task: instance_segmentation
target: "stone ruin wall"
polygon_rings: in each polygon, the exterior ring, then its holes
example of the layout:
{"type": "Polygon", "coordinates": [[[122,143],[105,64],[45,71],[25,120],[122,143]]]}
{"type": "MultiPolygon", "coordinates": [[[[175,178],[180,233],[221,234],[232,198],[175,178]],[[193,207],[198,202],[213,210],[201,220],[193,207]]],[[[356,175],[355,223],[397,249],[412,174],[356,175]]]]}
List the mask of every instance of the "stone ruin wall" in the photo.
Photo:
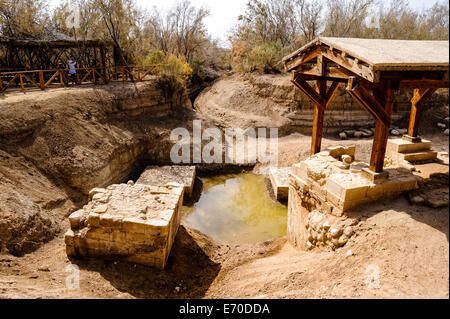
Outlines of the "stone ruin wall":
{"type": "Polygon", "coordinates": [[[66,252],[68,256],[79,258],[93,257],[108,259],[120,259],[158,268],[164,269],[180,223],[184,189],[182,185],[177,184],[162,186],[152,186],[134,183],[131,181],[126,184],[118,184],[110,185],[106,189],[98,188],[91,190],[89,203],[69,216],[70,228],[65,235],[66,252]]]}
{"type": "Polygon", "coordinates": [[[382,198],[387,198],[398,195],[404,192],[417,189],[419,178],[412,174],[410,170],[403,168],[386,168],[390,175],[388,180],[380,182],[375,182],[366,177],[364,170],[368,168],[367,164],[355,161],[355,146],[335,147],[319,153],[304,161],[293,166],[290,174],[288,208],[288,239],[293,246],[303,249],[310,249],[314,247],[322,247],[334,249],[344,246],[355,232],[355,227],[359,221],[357,215],[350,212],[363,204],[370,203],[382,198]]]}

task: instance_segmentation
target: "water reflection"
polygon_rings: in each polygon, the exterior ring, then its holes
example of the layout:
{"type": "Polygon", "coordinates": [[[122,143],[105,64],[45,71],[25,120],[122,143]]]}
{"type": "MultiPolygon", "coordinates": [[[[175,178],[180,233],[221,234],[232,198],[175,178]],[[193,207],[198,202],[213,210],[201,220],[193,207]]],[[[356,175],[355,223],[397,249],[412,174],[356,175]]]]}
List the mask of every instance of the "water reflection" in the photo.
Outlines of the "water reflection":
{"type": "Polygon", "coordinates": [[[199,201],[192,207],[183,207],[183,224],[202,232],[219,242],[232,244],[253,243],[276,237],[284,236],[286,232],[287,214],[287,207],[270,199],[265,186],[263,176],[247,173],[235,175],[224,175],[206,178],[202,178],[204,189],[199,201]]]}

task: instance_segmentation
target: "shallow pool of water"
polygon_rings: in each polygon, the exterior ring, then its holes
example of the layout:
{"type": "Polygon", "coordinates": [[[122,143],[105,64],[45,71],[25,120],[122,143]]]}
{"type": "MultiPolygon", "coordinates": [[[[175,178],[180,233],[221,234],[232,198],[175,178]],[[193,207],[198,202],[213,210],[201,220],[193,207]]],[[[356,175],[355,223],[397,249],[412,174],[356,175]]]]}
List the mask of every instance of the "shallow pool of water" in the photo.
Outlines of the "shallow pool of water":
{"type": "Polygon", "coordinates": [[[191,207],[183,207],[183,224],[187,226],[198,230],[219,242],[231,244],[253,243],[285,235],[287,224],[287,207],[271,199],[266,189],[263,176],[247,173],[233,175],[223,175],[214,177],[202,178],[204,185],[202,194],[198,202],[191,207]]]}

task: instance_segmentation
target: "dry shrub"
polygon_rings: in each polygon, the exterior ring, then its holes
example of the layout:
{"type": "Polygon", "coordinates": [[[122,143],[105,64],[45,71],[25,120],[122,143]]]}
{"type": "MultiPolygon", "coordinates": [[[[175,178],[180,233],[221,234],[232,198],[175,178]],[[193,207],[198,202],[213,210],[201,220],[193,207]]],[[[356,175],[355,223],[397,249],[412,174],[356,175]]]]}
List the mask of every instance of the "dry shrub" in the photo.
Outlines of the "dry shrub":
{"type": "Polygon", "coordinates": [[[192,69],[184,56],[171,54],[167,55],[164,52],[157,50],[150,52],[144,60],[144,65],[157,65],[156,74],[158,76],[157,85],[164,93],[165,98],[169,103],[172,109],[178,105],[181,104],[186,87],[186,83],[192,75],[192,69]]]}

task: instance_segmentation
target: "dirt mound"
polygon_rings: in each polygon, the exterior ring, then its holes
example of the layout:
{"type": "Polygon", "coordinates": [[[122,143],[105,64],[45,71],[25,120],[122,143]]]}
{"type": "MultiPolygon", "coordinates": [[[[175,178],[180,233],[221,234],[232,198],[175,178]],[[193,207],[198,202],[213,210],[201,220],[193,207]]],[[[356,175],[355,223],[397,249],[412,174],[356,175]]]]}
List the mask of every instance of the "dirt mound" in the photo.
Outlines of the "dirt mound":
{"type": "Polygon", "coordinates": [[[189,99],[185,96],[183,108],[178,108],[175,116],[170,113],[170,107],[164,100],[162,93],[153,81],[134,84],[128,83],[104,86],[48,90],[50,91],[8,95],[0,98],[0,203],[0,249],[19,256],[37,248],[41,243],[50,240],[60,229],[60,222],[72,211],[86,201],[88,191],[95,186],[106,186],[113,183],[125,181],[148,163],[170,162],[170,130],[197,116],[192,111],[189,99]]]}
{"type": "MultiPolygon", "coordinates": [[[[223,76],[214,82],[212,86],[204,90],[195,101],[194,106],[196,110],[209,116],[223,127],[239,127],[243,128],[252,127],[278,127],[280,134],[291,132],[311,133],[314,110],[312,102],[299,90],[292,84],[288,74],[276,75],[260,75],[256,74],[246,75],[235,74],[230,76],[223,76]]],[[[324,126],[325,132],[338,132],[346,129],[358,127],[374,127],[374,121],[366,111],[345,91],[345,86],[341,85],[327,108],[324,126]]],[[[395,124],[407,125],[409,117],[411,92],[402,91],[397,93],[392,119],[395,124]]],[[[444,103],[448,104],[448,90],[440,90],[425,102],[427,109],[438,107],[444,103]]]]}

